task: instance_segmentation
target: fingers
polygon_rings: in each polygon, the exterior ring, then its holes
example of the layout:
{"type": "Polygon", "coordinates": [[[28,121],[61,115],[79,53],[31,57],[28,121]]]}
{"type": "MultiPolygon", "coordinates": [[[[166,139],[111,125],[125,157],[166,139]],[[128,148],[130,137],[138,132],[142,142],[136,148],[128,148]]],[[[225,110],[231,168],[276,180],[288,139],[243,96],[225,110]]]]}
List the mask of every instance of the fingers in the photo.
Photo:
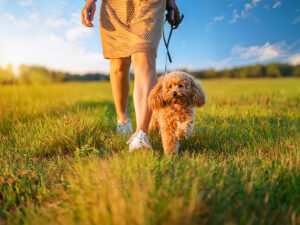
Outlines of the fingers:
{"type": "Polygon", "coordinates": [[[84,7],[81,13],[81,22],[84,26],[88,27],[92,27],[94,26],[92,22],[91,21],[93,20],[96,8],[97,7],[94,7],[90,10],[85,7],[84,7]]]}
{"type": "Polygon", "coordinates": [[[172,9],[173,10],[169,10],[167,16],[167,20],[169,24],[173,26],[173,24],[174,26],[176,22],[175,17],[175,11],[172,9]]]}
{"type": "Polygon", "coordinates": [[[172,26],[175,22],[175,11],[173,10],[171,10],[170,15],[170,19],[172,22],[172,26]]]}
{"type": "Polygon", "coordinates": [[[93,6],[92,11],[90,15],[91,18],[90,19],[92,22],[94,20],[95,10],[96,12],[96,7],[94,7],[93,6]]]}
{"type": "Polygon", "coordinates": [[[173,28],[177,28],[181,21],[180,13],[177,6],[175,2],[175,0],[167,0],[167,6],[166,8],[168,12],[167,17],[167,19],[170,25],[173,26],[175,27],[173,28]]]}
{"type": "Polygon", "coordinates": [[[81,13],[81,23],[85,26],[87,27],[88,26],[85,22],[84,17],[84,13],[85,9],[83,9],[81,13]]]}
{"type": "Polygon", "coordinates": [[[90,17],[89,13],[90,15],[90,10],[85,10],[84,15],[84,20],[88,27],[92,27],[93,25],[91,22],[90,17]]]}
{"type": "Polygon", "coordinates": [[[179,8],[171,8],[173,9],[169,9],[168,12],[167,17],[166,17],[168,22],[172,27],[174,29],[178,28],[179,24],[181,23],[182,19],[180,15],[180,13],[178,9],[179,8]]]}

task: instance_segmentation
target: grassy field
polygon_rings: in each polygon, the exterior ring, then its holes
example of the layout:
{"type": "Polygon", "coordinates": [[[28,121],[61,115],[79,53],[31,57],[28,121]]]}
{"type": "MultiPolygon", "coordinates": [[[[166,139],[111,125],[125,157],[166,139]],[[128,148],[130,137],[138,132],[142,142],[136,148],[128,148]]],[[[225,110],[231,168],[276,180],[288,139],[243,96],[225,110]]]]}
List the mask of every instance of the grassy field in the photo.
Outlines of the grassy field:
{"type": "MultiPolygon", "coordinates": [[[[155,150],[151,152],[135,152],[131,154],[127,153],[126,139],[114,136],[116,118],[109,83],[78,83],[18,86],[0,86],[0,224],[139,224],[259,224],[300,224],[300,79],[275,79],[225,80],[215,80],[203,81],[208,97],[207,105],[197,110],[195,130],[192,137],[182,143],[180,153],[174,157],[164,156],[159,135],[151,135],[151,141],[155,150]]],[[[134,119],[132,97],[129,104],[130,117],[134,119]]]]}

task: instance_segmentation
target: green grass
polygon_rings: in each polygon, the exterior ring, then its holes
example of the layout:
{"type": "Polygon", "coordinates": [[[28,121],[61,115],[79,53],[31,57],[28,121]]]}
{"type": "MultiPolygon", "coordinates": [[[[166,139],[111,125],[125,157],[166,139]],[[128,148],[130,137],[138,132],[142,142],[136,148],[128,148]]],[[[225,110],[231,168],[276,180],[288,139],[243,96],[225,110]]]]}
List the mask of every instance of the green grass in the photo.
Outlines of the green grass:
{"type": "MultiPolygon", "coordinates": [[[[208,97],[208,105],[196,111],[196,122],[193,135],[181,144],[180,153],[174,157],[164,156],[159,135],[151,135],[151,141],[155,150],[151,152],[138,152],[127,154],[126,138],[115,137],[114,132],[116,118],[109,83],[79,83],[36,85],[0,86],[0,224],[170,224],[300,224],[300,137],[300,79],[272,79],[231,80],[221,79],[218,80],[203,81],[208,97]]],[[[130,117],[134,119],[132,97],[129,104],[130,117]]]]}

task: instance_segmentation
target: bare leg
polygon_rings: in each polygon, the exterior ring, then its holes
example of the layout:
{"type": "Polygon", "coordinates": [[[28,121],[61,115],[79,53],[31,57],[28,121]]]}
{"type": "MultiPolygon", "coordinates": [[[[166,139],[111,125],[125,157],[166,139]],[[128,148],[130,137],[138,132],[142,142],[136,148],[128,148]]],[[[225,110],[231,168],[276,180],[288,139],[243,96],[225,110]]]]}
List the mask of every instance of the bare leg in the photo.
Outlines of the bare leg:
{"type": "Polygon", "coordinates": [[[142,52],[140,53],[136,53],[131,56],[133,68],[135,76],[134,91],[134,101],[136,116],[136,121],[137,125],[136,129],[137,131],[141,130],[147,134],[148,134],[148,129],[152,113],[148,106],[148,97],[151,90],[157,82],[156,69],[156,59],[154,55],[142,52]]]}
{"type": "Polygon", "coordinates": [[[116,110],[117,116],[118,121],[122,124],[126,124],[128,122],[127,107],[129,92],[129,86],[130,88],[129,79],[129,70],[131,62],[131,58],[121,58],[119,59],[110,59],[110,81],[112,89],[113,97],[116,110]]]}

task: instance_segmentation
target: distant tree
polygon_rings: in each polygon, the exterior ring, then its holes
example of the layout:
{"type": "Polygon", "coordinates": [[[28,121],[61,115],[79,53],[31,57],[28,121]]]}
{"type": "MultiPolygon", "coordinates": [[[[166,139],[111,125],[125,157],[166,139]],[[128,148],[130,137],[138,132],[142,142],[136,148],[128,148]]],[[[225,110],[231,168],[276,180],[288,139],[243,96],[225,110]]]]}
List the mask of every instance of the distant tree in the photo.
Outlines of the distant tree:
{"type": "Polygon", "coordinates": [[[207,70],[203,72],[203,76],[206,78],[216,78],[217,77],[217,73],[214,69],[210,69],[208,70],[207,70]]]}
{"type": "MultiPolygon", "coordinates": [[[[189,71],[186,69],[181,69],[181,70],[189,73],[193,76],[197,78],[217,78],[221,77],[232,78],[246,78],[271,77],[292,76],[296,77],[300,77],[300,65],[294,66],[284,63],[271,63],[266,65],[261,64],[251,65],[239,67],[217,71],[213,69],[194,71],[189,71]]],[[[31,66],[21,65],[19,68],[20,76],[19,74],[18,82],[31,83],[40,83],[59,82],[78,81],[83,82],[105,80],[109,80],[109,76],[106,74],[97,73],[81,75],[71,74],[65,73],[63,72],[50,70],[46,68],[37,66],[31,66]]],[[[12,65],[8,65],[5,69],[0,67],[0,83],[11,83],[15,82],[13,70],[12,65]]],[[[133,79],[133,75],[131,72],[130,75],[131,79],[133,79]]]]}
{"type": "Polygon", "coordinates": [[[249,69],[248,77],[263,77],[264,75],[264,66],[260,64],[256,64],[258,65],[251,66],[249,69]]]}
{"type": "Polygon", "coordinates": [[[280,71],[281,76],[291,76],[293,72],[293,66],[292,66],[288,64],[278,64],[278,67],[280,71]]]}
{"type": "Polygon", "coordinates": [[[197,74],[196,75],[196,78],[201,78],[199,79],[204,78],[204,71],[197,71],[193,73],[197,74]]]}
{"type": "Polygon", "coordinates": [[[79,75],[75,75],[69,74],[65,77],[64,81],[78,81],[85,82],[94,81],[105,80],[109,80],[109,76],[104,74],[93,74],[79,75]]]}
{"type": "Polygon", "coordinates": [[[65,79],[67,75],[67,73],[61,72],[51,71],[51,77],[53,82],[63,82],[65,79]]]}
{"type": "Polygon", "coordinates": [[[296,77],[300,77],[300,65],[296,66],[293,67],[292,76],[296,77]]]}
{"type": "Polygon", "coordinates": [[[13,68],[11,64],[8,64],[6,68],[1,68],[0,66],[0,84],[4,84],[13,83],[14,81],[14,75],[13,68]]]}
{"type": "Polygon", "coordinates": [[[238,68],[234,68],[230,71],[232,72],[232,76],[230,77],[235,78],[240,78],[240,69],[238,68]]]}
{"type": "Polygon", "coordinates": [[[220,77],[231,78],[232,76],[231,70],[225,69],[226,70],[219,71],[219,73],[220,75],[219,74],[220,77]]]}
{"type": "Polygon", "coordinates": [[[272,63],[273,64],[268,64],[266,67],[266,76],[269,77],[280,77],[281,75],[278,64],[272,63]]]}
{"type": "Polygon", "coordinates": [[[250,69],[251,68],[246,66],[238,69],[239,70],[238,77],[242,78],[246,78],[250,76],[251,76],[250,69]]]}
{"type": "Polygon", "coordinates": [[[56,82],[60,82],[64,81],[67,75],[66,73],[54,71],[49,70],[43,67],[22,65],[19,67],[19,71],[20,73],[19,78],[21,82],[30,83],[43,83],[56,82]]]}

